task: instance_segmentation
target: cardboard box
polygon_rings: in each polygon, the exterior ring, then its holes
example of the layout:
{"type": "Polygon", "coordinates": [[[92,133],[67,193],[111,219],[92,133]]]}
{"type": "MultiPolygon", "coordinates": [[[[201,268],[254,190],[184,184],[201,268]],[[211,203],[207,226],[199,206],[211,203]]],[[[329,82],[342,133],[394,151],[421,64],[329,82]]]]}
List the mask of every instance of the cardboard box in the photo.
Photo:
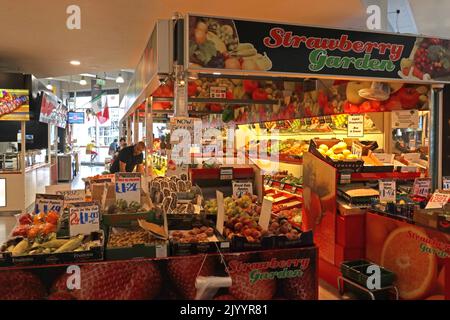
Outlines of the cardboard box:
{"type": "Polygon", "coordinates": [[[436,229],[438,228],[438,216],[443,213],[443,211],[438,209],[433,209],[429,210],[423,209],[416,209],[414,212],[413,217],[413,221],[418,224],[428,227],[436,229]]]}

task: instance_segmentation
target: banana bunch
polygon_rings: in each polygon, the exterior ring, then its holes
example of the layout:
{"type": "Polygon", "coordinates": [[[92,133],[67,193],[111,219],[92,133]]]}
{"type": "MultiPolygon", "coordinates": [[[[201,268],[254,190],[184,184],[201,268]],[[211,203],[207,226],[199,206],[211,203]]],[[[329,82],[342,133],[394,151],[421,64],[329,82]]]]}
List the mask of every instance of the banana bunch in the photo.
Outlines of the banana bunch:
{"type": "Polygon", "coordinates": [[[292,131],[296,131],[301,129],[302,125],[300,120],[298,119],[296,119],[292,121],[291,126],[292,131]]]}
{"type": "Polygon", "coordinates": [[[237,57],[243,59],[243,65],[244,65],[243,69],[255,69],[265,71],[272,69],[272,62],[266,53],[260,55],[251,43],[240,43],[237,47],[232,54],[237,57]],[[249,68],[245,68],[245,65],[251,66],[249,68]]]}

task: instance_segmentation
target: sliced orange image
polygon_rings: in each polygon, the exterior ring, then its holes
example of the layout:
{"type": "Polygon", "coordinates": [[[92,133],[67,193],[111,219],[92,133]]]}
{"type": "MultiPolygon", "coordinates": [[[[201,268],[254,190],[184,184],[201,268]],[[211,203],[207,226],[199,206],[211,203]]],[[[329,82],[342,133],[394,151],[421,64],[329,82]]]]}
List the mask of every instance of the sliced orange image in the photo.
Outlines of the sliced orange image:
{"type": "Polygon", "coordinates": [[[423,230],[413,226],[408,226],[396,229],[389,234],[384,244],[381,256],[381,265],[396,274],[397,278],[396,282],[400,295],[401,299],[418,299],[422,298],[433,289],[436,283],[437,273],[437,257],[432,253],[422,252],[421,247],[422,242],[410,236],[411,232],[417,235],[423,239],[428,239],[427,235],[423,230]]]}
{"type": "Polygon", "coordinates": [[[445,300],[445,296],[443,295],[434,295],[432,296],[431,296],[425,299],[426,300],[445,300]]]}

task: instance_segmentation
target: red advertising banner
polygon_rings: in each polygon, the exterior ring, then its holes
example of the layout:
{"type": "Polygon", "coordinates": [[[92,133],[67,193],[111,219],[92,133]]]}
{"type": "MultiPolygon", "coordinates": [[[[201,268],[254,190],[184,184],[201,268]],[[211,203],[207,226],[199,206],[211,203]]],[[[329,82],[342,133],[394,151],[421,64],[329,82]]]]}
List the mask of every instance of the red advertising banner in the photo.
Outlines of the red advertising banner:
{"type": "Polygon", "coordinates": [[[55,95],[50,94],[43,91],[42,96],[41,109],[39,121],[42,122],[55,125],[61,128],[65,128],[67,123],[67,111],[68,113],[67,107],[62,104],[55,95]]]}

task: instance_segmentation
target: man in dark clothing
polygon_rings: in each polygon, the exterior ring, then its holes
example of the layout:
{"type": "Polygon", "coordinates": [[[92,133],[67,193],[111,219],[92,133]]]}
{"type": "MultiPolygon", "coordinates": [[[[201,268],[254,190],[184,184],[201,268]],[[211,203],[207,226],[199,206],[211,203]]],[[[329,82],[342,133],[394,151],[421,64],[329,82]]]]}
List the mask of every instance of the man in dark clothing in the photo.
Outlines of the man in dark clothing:
{"type": "Polygon", "coordinates": [[[139,142],[135,145],[123,148],[119,153],[118,157],[114,161],[111,166],[110,173],[122,172],[133,172],[135,168],[137,172],[144,173],[143,156],[143,151],[145,151],[145,146],[144,142],[139,142]]]}

